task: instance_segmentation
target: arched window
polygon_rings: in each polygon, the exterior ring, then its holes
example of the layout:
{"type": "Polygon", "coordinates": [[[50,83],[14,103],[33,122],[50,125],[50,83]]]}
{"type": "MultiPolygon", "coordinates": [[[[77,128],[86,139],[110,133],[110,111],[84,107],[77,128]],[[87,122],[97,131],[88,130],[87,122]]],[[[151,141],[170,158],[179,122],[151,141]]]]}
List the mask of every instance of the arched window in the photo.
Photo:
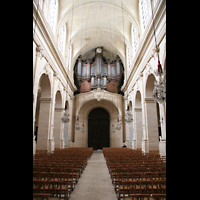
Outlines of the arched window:
{"type": "Polygon", "coordinates": [[[132,32],[134,33],[132,35],[133,39],[132,37],[133,41],[133,48],[136,53],[137,47],[137,39],[138,39],[136,30],[133,26],[132,32]]]}
{"type": "Polygon", "coordinates": [[[60,33],[60,41],[59,46],[60,50],[64,55],[64,51],[65,47],[64,49],[65,45],[66,32],[66,28],[67,27],[63,26],[60,33]]]}
{"type": "Polygon", "coordinates": [[[143,25],[144,29],[145,29],[148,22],[149,17],[148,16],[147,1],[145,0],[141,0],[141,7],[142,15],[143,25]]]}
{"type": "Polygon", "coordinates": [[[50,0],[49,13],[48,20],[50,25],[53,31],[55,22],[56,14],[56,0],[50,0]]]}
{"type": "Polygon", "coordinates": [[[70,71],[71,58],[71,45],[68,50],[68,53],[67,66],[70,71]]]}
{"type": "Polygon", "coordinates": [[[130,51],[128,46],[127,48],[127,64],[129,68],[130,66],[130,51]]]}

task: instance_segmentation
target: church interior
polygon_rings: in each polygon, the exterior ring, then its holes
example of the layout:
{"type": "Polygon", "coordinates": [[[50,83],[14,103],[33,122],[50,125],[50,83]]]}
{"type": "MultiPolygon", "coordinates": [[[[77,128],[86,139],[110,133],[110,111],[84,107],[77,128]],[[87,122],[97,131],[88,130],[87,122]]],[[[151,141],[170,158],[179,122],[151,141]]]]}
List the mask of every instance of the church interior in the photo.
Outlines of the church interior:
{"type": "Polygon", "coordinates": [[[33,177],[33,193],[35,198],[52,199],[51,190],[59,198],[74,200],[79,199],[111,200],[118,199],[166,199],[166,0],[33,0],[33,177]],[[82,179],[87,172],[89,167],[91,181],[95,181],[91,176],[94,169],[94,176],[104,177],[106,172],[108,176],[101,180],[105,192],[99,192],[99,186],[94,182],[92,187],[94,195],[86,189],[88,178],[82,179]],[[106,190],[112,186],[114,194],[106,190]],[[100,169],[99,175],[95,170],[92,166],[100,169]],[[128,170],[118,173],[119,168],[128,170]],[[126,173],[130,173],[128,178],[124,176],[126,173]],[[60,171],[56,171],[59,165],[60,171]],[[118,177],[122,173],[124,177],[118,177]],[[127,148],[122,148],[123,144],[127,148]],[[62,176],[58,175],[62,171],[62,176]],[[49,176],[53,173],[54,177],[49,176]]]}

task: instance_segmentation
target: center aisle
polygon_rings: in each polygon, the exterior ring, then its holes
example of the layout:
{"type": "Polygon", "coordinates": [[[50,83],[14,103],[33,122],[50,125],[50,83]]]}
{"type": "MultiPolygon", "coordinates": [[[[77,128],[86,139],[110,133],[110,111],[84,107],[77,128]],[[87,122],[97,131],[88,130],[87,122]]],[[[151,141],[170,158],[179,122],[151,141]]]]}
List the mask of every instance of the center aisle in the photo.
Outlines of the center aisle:
{"type": "Polygon", "coordinates": [[[103,155],[103,152],[98,152],[94,151],[84,171],[79,180],[77,185],[76,185],[74,190],[70,196],[69,200],[117,200],[116,194],[114,190],[114,185],[113,187],[112,183],[108,170],[105,159],[103,155]]]}

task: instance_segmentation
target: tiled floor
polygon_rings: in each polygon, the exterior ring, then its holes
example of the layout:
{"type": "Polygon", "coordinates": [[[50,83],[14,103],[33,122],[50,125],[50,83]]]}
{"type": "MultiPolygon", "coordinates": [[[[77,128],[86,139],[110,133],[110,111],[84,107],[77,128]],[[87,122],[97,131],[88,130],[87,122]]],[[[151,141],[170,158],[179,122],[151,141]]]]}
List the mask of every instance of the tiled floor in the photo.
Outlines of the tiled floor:
{"type": "Polygon", "coordinates": [[[76,185],[74,190],[70,196],[70,200],[117,200],[116,194],[113,187],[106,163],[102,152],[96,152],[94,151],[84,171],[79,180],[77,185],[76,185]]]}

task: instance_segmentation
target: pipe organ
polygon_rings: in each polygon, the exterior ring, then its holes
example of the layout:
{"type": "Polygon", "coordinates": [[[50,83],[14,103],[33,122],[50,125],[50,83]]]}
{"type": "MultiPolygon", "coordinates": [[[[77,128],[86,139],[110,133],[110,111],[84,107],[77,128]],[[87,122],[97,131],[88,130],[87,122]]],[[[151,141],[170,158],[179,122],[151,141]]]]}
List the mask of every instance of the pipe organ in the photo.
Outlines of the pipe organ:
{"type": "Polygon", "coordinates": [[[101,53],[96,53],[95,57],[92,60],[90,59],[83,61],[81,54],[76,61],[74,68],[74,75],[75,85],[77,86],[77,90],[75,94],[83,93],[88,92],[94,89],[101,88],[113,93],[117,93],[122,94],[121,87],[123,85],[124,77],[124,69],[123,64],[119,56],[116,56],[116,58],[114,61],[110,61],[110,59],[106,60],[103,56],[101,51],[101,53]]]}

